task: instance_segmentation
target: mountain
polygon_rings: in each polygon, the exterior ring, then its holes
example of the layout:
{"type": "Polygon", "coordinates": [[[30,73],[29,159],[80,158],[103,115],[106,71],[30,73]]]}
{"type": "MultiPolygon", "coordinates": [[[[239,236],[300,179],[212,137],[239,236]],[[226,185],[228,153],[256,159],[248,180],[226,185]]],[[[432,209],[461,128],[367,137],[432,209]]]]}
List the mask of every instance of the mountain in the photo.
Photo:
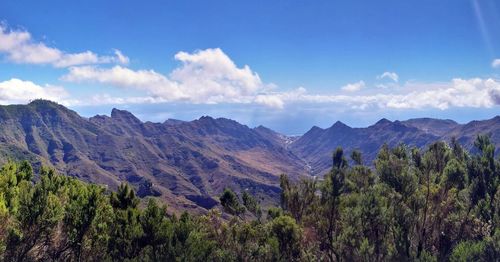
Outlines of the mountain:
{"type": "Polygon", "coordinates": [[[425,132],[430,133],[437,136],[443,136],[452,129],[461,126],[457,122],[447,119],[446,120],[427,118],[418,118],[414,119],[403,121],[403,123],[408,126],[414,127],[425,132]]]}
{"type": "Polygon", "coordinates": [[[229,186],[238,191],[247,190],[267,201],[276,200],[279,193],[279,174],[284,173],[298,176],[305,171],[305,163],[282,146],[279,141],[265,136],[253,129],[229,119],[205,117],[189,122],[167,120],[165,123],[142,122],[129,112],[113,108],[110,117],[99,115],[87,119],[80,116],[75,112],[53,102],[37,100],[27,105],[0,106],[0,154],[4,160],[8,158],[30,159],[41,164],[50,164],[62,172],[89,182],[105,184],[114,189],[124,180],[135,186],[140,196],[155,196],[166,200],[174,210],[209,208],[217,204],[216,198],[224,188],[229,186]]]}
{"type": "Polygon", "coordinates": [[[275,131],[261,125],[253,129],[262,136],[274,142],[283,147],[287,148],[300,137],[298,136],[287,136],[279,133],[275,131]]]}
{"type": "Polygon", "coordinates": [[[218,204],[218,197],[226,186],[236,191],[249,191],[265,204],[279,201],[279,175],[285,173],[295,180],[304,175],[320,176],[330,169],[332,151],[339,146],[343,147],[348,155],[356,148],[363,153],[364,162],[370,166],[380,148],[385,143],[391,146],[403,143],[421,148],[437,140],[449,141],[453,136],[468,149],[473,149],[473,142],[477,134],[489,134],[496,145],[500,145],[500,116],[488,120],[459,124],[451,120],[424,118],[401,121],[390,121],[385,118],[366,128],[352,128],[338,121],[328,128],[312,127],[305,135],[289,137],[262,126],[251,128],[229,119],[205,116],[193,121],[167,120],[162,123],[143,122],[125,110],[113,109],[110,116],[101,115],[85,118],[59,104],[43,100],[37,100],[25,105],[0,106],[0,160],[15,159],[28,159],[38,167],[42,165],[51,165],[61,172],[85,181],[107,185],[112,190],[125,181],[134,186],[141,197],[153,196],[163,199],[173,211],[188,210],[201,213],[218,204]]]}
{"type": "Polygon", "coordinates": [[[469,150],[473,151],[473,142],[478,134],[489,134],[492,140],[497,146],[497,153],[500,148],[500,115],[492,119],[481,121],[474,121],[463,125],[450,120],[443,120],[427,118],[412,119],[404,121],[391,121],[383,119],[371,126],[364,128],[352,128],[338,121],[326,130],[315,126],[294,142],[290,148],[293,153],[308,163],[311,175],[322,175],[331,168],[331,154],[336,147],[341,146],[348,156],[355,148],[363,153],[363,159],[366,164],[371,165],[382,145],[386,143],[391,147],[401,143],[422,148],[438,140],[449,141],[454,137],[469,150]]]}
{"type": "Polygon", "coordinates": [[[452,129],[442,136],[444,140],[449,140],[453,137],[455,137],[459,143],[463,145],[468,149],[473,152],[475,152],[473,145],[475,139],[478,134],[485,134],[489,135],[491,139],[496,145],[496,153],[500,153],[500,116],[497,116],[491,119],[480,121],[472,121],[468,123],[463,125],[459,125],[452,129]]]}
{"type": "Polygon", "coordinates": [[[316,175],[326,173],[331,167],[331,156],[334,149],[341,146],[347,154],[356,149],[362,151],[365,163],[371,163],[382,145],[386,143],[390,146],[394,146],[401,143],[422,147],[438,139],[437,136],[424,132],[414,127],[405,124],[399,121],[392,122],[386,119],[382,119],[375,124],[366,128],[352,128],[341,122],[337,122],[327,129],[322,129],[318,127],[314,127],[292,144],[291,149],[295,154],[308,162],[311,168],[311,174],[316,175]]]}

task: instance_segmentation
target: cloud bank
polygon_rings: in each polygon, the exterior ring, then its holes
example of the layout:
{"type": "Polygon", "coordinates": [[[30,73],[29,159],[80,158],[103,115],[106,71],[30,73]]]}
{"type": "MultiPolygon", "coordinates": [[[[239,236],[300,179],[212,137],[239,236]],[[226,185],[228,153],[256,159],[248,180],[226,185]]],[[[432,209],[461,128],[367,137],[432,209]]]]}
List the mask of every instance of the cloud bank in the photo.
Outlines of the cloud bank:
{"type": "Polygon", "coordinates": [[[333,104],[354,110],[385,109],[438,109],[443,110],[455,107],[486,108],[490,108],[494,106],[500,105],[500,81],[493,79],[482,79],[478,78],[470,79],[466,79],[456,78],[449,82],[441,83],[414,83],[410,82],[398,87],[399,91],[395,92],[376,93],[361,95],[340,95],[336,94],[328,95],[320,95],[310,94],[303,88],[290,92],[286,92],[274,94],[275,99],[281,100],[283,104],[294,103],[333,104]]]}
{"type": "Polygon", "coordinates": [[[282,109],[291,104],[308,103],[337,105],[354,110],[366,110],[375,108],[404,109],[426,109],[431,108],[444,110],[453,107],[490,108],[499,104],[500,92],[500,84],[498,80],[492,78],[484,79],[478,78],[468,79],[456,78],[448,82],[434,83],[407,82],[403,84],[398,84],[399,78],[395,72],[385,72],[377,78],[381,79],[387,78],[395,82],[390,90],[382,90],[368,86],[365,82],[361,81],[343,86],[341,90],[350,93],[314,94],[301,87],[295,90],[279,91],[274,85],[263,83],[258,74],[251,70],[249,66],[238,67],[220,48],[195,51],[194,53],[180,52],[175,55],[175,59],[181,64],[167,76],[151,70],[134,70],[120,66],[115,66],[111,68],[102,68],[95,66],[82,66],[69,68],[69,73],[60,78],[65,81],[79,83],[83,82],[98,83],[115,87],[145,92],[145,96],[117,98],[106,94],[97,95],[92,98],[93,103],[152,103],[173,102],[177,101],[202,104],[235,103],[253,103],[273,108],[282,109]],[[358,93],[363,90],[363,94],[358,93]]]}

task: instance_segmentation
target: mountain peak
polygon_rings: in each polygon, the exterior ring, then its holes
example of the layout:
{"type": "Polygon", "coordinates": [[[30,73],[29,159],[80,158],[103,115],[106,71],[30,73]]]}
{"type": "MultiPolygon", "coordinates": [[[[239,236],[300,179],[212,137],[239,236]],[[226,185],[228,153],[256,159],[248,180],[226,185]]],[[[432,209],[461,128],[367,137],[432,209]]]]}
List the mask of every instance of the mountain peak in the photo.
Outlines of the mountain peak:
{"type": "Polygon", "coordinates": [[[32,101],[27,105],[29,106],[36,109],[58,109],[62,110],[67,111],[68,109],[61,105],[55,102],[48,100],[41,99],[37,99],[32,101]]]}
{"type": "Polygon", "coordinates": [[[340,121],[336,121],[330,128],[351,128],[345,124],[344,123],[340,121]]]}
{"type": "Polygon", "coordinates": [[[380,119],[377,123],[392,123],[392,121],[391,121],[386,118],[384,118],[380,119]]]}
{"type": "Polygon", "coordinates": [[[258,132],[271,134],[274,135],[283,136],[283,135],[269,128],[262,125],[257,126],[259,127],[252,128],[258,132]]]}
{"type": "Polygon", "coordinates": [[[317,126],[313,126],[312,128],[303,135],[301,136],[304,137],[316,137],[324,133],[325,131],[326,130],[317,126]]]}
{"type": "Polygon", "coordinates": [[[324,131],[324,129],[319,127],[315,125],[314,126],[313,125],[309,131],[324,131]]]}
{"type": "Polygon", "coordinates": [[[55,102],[49,100],[41,99],[34,99],[36,100],[32,100],[28,105],[36,106],[43,105],[47,105],[58,106],[60,105],[55,102]]]}
{"type": "Polygon", "coordinates": [[[136,117],[131,113],[125,110],[121,110],[114,108],[113,107],[111,114],[111,118],[114,120],[124,121],[125,122],[137,124],[141,124],[142,122],[136,117]]]}
{"type": "Polygon", "coordinates": [[[216,120],[210,116],[203,116],[198,119],[200,121],[211,121],[216,120]]]}
{"type": "Polygon", "coordinates": [[[254,128],[254,130],[271,131],[274,131],[262,125],[260,125],[254,128]]]}
{"type": "Polygon", "coordinates": [[[37,99],[32,101],[27,105],[18,105],[18,106],[26,108],[30,108],[30,109],[43,114],[47,116],[51,116],[52,117],[57,115],[58,116],[70,117],[74,119],[80,118],[80,116],[75,112],[69,109],[64,106],[52,101],[48,100],[41,99],[37,99]]]}
{"type": "Polygon", "coordinates": [[[385,118],[383,118],[381,119],[374,124],[373,126],[379,126],[383,125],[392,124],[393,122],[385,118]]]}
{"type": "Polygon", "coordinates": [[[249,128],[245,125],[241,124],[238,122],[234,120],[226,118],[214,118],[210,116],[201,116],[197,121],[208,127],[213,126],[215,126],[219,128],[230,128],[237,129],[242,127],[249,128]]]}

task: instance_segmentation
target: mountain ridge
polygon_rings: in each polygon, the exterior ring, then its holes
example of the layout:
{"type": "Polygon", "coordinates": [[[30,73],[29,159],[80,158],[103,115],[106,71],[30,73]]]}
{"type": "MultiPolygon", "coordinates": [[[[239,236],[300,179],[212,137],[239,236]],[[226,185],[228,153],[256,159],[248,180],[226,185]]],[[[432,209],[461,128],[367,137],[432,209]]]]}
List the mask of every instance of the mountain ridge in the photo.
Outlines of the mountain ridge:
{"type": "Polygon", "coordinates": [[[478,134],[489,134],[496,145],[498,153],[500,142],[500,116],[496,116],[490,119],[482,120],[475,120],[464,124],[460,124],[450,119],[416,118],[401,121],[397,120],[393,121],[383,118],[369,126],[352,128],[338,121],[329,128],[324,129],[314,126],[291,145],[292,152],[306,160],[313,170],[312,174],[322,174],[328,171],[331,165],[331,152],[338,146],[342,146],[348,154],[356,149],[362,151],[366,163],[370,166],[382,144],[387,143],[390,147],[401,143],[422,148],[438,140],[449,142],[454,137],[469,150],[473,150],[473,141],[478,134]],[[346,132],[339,132],[343,128],[346,132]]]}
{"type": "Polygon", "coordinates": [[[89,182],[105,184],[115,189],[121,182],[132,183],[142,196],[160,196],[168,202],[174,210],[208,208],[207,203],[217,204],[216,197],[227,185],[238,191],[247,190],[267,201],[275,201],[279,193],[279,174],[286,173],[298,176],[305,165],[278,144],[262,136],[249,127],[228,119],[205,117],[189,122],[178,122],[174,125],[141,121],[128,111],[113,109],[110,116],[98,115],[87,119],[80,116],[75,112],[50,101],[37,100],[27,105],[7,106],[0,106],[0,151],[5,159],[12,157],[12,152],[19,152],[17,158],[35,159],[41,165],[51,165],[61,172],[89,182]]]}
{"type": "Polygon", "coordinates": [[[373,125],[363,128],[351,127],[339,121],[325,129],[315,126],[301,136],[286,136],[264,126],[249,127],[231,119],[203,116],[192,121],[185,121],[170,119],[162,123],[144,122],[126,110],[112,109],[110,116],[98,115],[88,118],[81,117],[78,113],[56,103],[44,100],[36,100],[26,105],[16,105],[0,106],[0,158],[4,160],[11,158],[28,159],[40,165],[51,165],[61,172],[89,182],[105,184],[114,189],[123,181],[133,185],[142,197],[151,196],[163,199],[175,210],[191,210],[199,213],[218,204],[217,197],[226,186],[238,191],[248,191],[258,197],[263,203],[276,202],[279,197],[279,174],[286,173],[295,180],[304,175],[320,176],[329,170],[331,163],[331,152],[338,146],[342,146],[348,155],[354,149],[362,151],[365,163],[370,164],[383,143],[393,146],[402,143],[422,148],[437,140],[450,140],[453,136],[468,149],[472,148],[475,135],[488,132],[497,147],[500,143],[500,115],[491,119],[460,124],[453,121],[428,118],[412,119],[402,121],[382,119],[373,125]]]}

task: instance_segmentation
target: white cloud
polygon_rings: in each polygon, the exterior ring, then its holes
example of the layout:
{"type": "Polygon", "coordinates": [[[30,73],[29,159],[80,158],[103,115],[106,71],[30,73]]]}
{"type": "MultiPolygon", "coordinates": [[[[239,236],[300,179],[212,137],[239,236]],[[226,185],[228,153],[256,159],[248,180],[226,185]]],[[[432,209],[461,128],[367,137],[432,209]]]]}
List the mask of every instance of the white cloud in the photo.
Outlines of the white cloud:
{"type": "Polygon", "coordinates": [[[387,78],[395,82],[398,82],[399,81],[399,77],[397,73],[393,72],[384,72],[384,73],[378,76],[377,75],[377,79],[382,79],[387,78]]]}
{"type": "Polygon", "coordinates": [[[492,67],[495,68],[500,68],[500,59],[494,59],[492,62],[492,67]]]}
{"type": "Polygon", "coordinates": [[[359,81],[359,82],[348,84],[342,87],[341,86],[341,90],[349,92],[354,92],[358,91],[362,89],[366,86],[364,81],[359,81]]]}
{"type": "Polygon", "coordinates": [[[493,94],[500,91],[500,82],[491,78],[485,79],[478,78],[466,79],[456,78],[450,82],[437,85],[407,84],[406,89],[408,93],[395,96],[387,102],[387,107],[394,108],[401,108],[406,109],[431,107],[443,110],[452,107],[466,107],[481,108],[479,107],[489,108],[499,104],[494,99],[493,94]]]}
{"type": "Polygon", "coordinates": [[[99,59],[97,55],[89,51],[88,51],[80,53],[60,55],[54,60],[49,62],[52,64],[56,67],[67,67],[75,65],[88,64],[94,64],[99,62],[99,59]]]}
{"type": "Polygon", "coordinates": [[[104,69],[91,66],[84,66],[80,67],[73,67],[69,68],[69,73],[61,78],[62,80],[72,82],[94,82],[111,85],[121,88],[130,88],[145,91],[151,96],[158,98],[162,98],[165,101],[184,100],[188,98],[180,88],[178,84],[170,80],[163,75],[152,70],[140,70],[136,71],[120,66],[115,66],[111,68],[104,69]]]}
{"type": "MultiPolygon", "coordinates": [[[[445,110],[451,108],[469,107],[474,108],[489,108],[500,105],[500,82],[493,79],[463,79],[457,78],[449,82],[439,83],[407,83],[398,88],[399,92],[386,92],[363,95],[319,94],[310,93],[303,87],[289,91],[264,93],[243,97],[238,101],[219,101],[231,103],[253,103],[272,108],[281,109],[290,104],[339,105],[340,108],[357,111],[363,111],[377,109],[436,109],[445,110]]],[[[89,105],[108,104],[136,104],[169,102],[173,100],[155,96],[129,97],[119,97],[108,95],[97,95],[85,103],[89,105]]],[[[218,102],[208,100],[200,103],[213,104],[218,102]]]]}
{"type": "Polygon", "coordinates": [[[180,66],[174,70],[168,77],[152,70],[140,70],[136,71],[120,66],[105,69],[92,66],[71,67],[68,74],[62,77],[61,80],[72,82],[95,82],[110,85],[121,88],[126,88],[144,91],[156,101],[186,101],[196,103],[249,103],[254,101],[259,103],[280,106],[277,102],[262,98],[257,99],[257,95],[272,89],[274,85],[263,84],[259,76],[246,65],[241,68],[237,67],[231,59],[219,49],[207,49],[192,53],[180,52],[175,55],[175,59],[181,62],[180,66]]]}
{"type": "Polygon", "coordinates": [[[41,86],[29,81],[24,81],[16,78],[12,78],[12,79],[0,82],[0,104],[14,104],[27,103],[31,100],[38,99],[45,99],[60,102],[67,105],[71,102],[65,99],[68,98],[68,94],[64,88],[50,85],[41,86]]]}
{"type": "Polygon", "coordinates": [[[100,56],[90,51],[88,51],[77,53],[66,53],[56,48],[50,47],[41,42],[36,42],[32,37],[30,33],[26,31],[12,30],[8,29],[5,25],[0,24],[0,52],[5,54],[8,60],[16,63],[35,64],[49,64],[58,67],[66,67],[78,65],[100,64],[107,63],[116,63],[127,64],[129,59],[118,50],[115,50],[115,56],[100,56]]]}
{"type": "Polygon", "coordinates": [[[500,82],[491,78],[487,79],[473,78],[475,79],[462,79],[458,78],[446,83],[407,83],[400,88],[401,92],[395,92],[377,93],[369,95],[314,95],[303,92],[292,95],[283,93],[280,97],[285,103],[290,102],[325,103],[337,103],[355,109],[382,108],[405,109],[420,109],[431,108],[444,110],[453,107],[491,108],[496,105],[500,105],[500,82]]]}
{"type": "Polygon", "coordinates": [[[125,65],[129,64],[130,60],[128,57],[123,54],[120,50],[116,49],[114,49],[115,57],[111,58],[113,59],[111,60],[121,64],[125,65]]]}
{"type": "Polygon", "coordinates": [[[133,97],[135,96],[129,97],[118,97],[107,94],[98,94],[91,97],[91,99],[83,103],[78,104],[81,105],[97,105],[110,104],[114,105],[133,104],[152,104],[168,102],[160,98],[156,98],[149,96],[133,97]]]}
{"type": "Polygon", "coordinates": [[[268,107],[280,109],[283,109],[284,107],[284,102],[280,95],[266,94],[268,95],[257,95],[257,96],[254,101],[255,103],[267,106],[268,107]]]}
{"type": "Polygon", "coordinates": [[[170,76],[173,80],[183,85],[184,89],[195,89],[192,95],[196,95],[202,99],[214,96],[223,96],[230,99],[237,99],[242,96],[252,95],[265,88],[259,76],[255,73],[246,65],[239,69],[230,58],[219,48],[211,49],[202,50],[192,53],[180,52],[175,55],[175,59],[182,63],[181,67],[174,70],[170,76]]]}

